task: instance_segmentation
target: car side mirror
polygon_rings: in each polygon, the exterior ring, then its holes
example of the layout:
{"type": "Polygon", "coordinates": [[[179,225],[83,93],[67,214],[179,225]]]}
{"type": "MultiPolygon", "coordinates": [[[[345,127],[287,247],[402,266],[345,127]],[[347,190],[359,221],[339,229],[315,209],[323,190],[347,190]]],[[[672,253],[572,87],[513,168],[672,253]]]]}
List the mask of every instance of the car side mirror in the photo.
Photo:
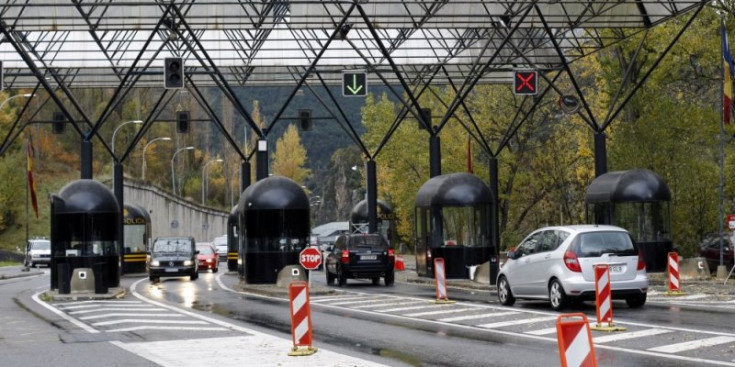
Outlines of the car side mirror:
{"type": "Polygon", "coordinates": [[[199,254],[201,252],[199,250],[195,250],[195,254],[199,254]]]}
{"type": "Polygon", "coordinates": [[[515,259],[516,255],[516,252],[512,250],[511,250],[507,252],[507,258],[511,259],[515,259]]]}

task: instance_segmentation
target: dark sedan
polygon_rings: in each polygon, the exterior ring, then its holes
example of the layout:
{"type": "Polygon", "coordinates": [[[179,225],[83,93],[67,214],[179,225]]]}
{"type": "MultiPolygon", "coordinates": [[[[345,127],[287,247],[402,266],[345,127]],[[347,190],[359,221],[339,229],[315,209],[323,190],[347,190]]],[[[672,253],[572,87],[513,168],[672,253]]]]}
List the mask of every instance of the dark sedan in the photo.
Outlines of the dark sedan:
{"type": "Polygon", "coordinates": [[[344,286],[348,279],[371,279],[374,285],[378,285],[382,276],[386,285],[390,287],[394,282],[394,269],[395,257],[394,250],[389,248],[387,241],[379,234],[344,234],[339,236],[332,249],[326,257],[326,276],[328,285],[333,285],[335,278],[340,286],[344,286]]]}
{"type": "MultiPolygon", "coordinates": [[[[716,271],[717,267],[720,263],[720,238],[715,234],[711,234],[706,237],[699,246],[699,254],[707,261],[710,271],[712,272],[716,271]]],[[[733,238],[728,234],[721,237],[723,242],[722,244],[723,248],[722,248],[724,264],[728,270],[732,269],[734,263],[733,250],[733,238]]]]}

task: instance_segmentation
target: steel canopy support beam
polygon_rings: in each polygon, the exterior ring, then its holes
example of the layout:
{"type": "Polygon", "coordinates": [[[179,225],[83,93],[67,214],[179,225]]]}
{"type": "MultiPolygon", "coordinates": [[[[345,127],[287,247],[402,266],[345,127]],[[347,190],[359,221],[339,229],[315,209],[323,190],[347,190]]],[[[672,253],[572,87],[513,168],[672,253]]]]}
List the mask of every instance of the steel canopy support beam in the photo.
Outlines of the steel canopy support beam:
{"type": "Polygon", "coordinates": [[[250,186],[251,178],[251,165],[249,161],[241,161],[240,174],[240,195],[250,186]]]}
{"type": "Polygon", "coordinates": [[[499,230],[500,217],[499,212],[499,194],[498,192],[499,182],[498,161],[496,156],[491,156],[489,163],[489,187],[491,192],[492,198],[490,221],[491,247],[494,249],[490,260],[490,284],[495,285],[498,272],[500,255],[499,250],[500,239],[499,230]]]}
{"type": "Polygon", "coordinates": [[[376,164],[373,159],[369,159],[366,163],[366,177],[368,213],[368,223],[369,233],[375,233],[378,231],[377,224],[377,183],[376,164]]]}
{"type": "MultiPolygon", "coordinates": [[[[248,111],[244,108],[231,87],[205,49],[194,31],[186,21],[184,16],[175,5],[171,7],[176,13],[180,20],[180,22],[186,29],[192,37],[193,41],[206,59],[217,77],[216,79],[213,75],[212,79],[222,90],[226,92],[225,94],[238,111],[245,119],[250,126],[258,135],[261,139],[265,136],[263,132],[252,118],[248,111]]],[[[196,53],[194,48],[189,41],[185,39],[178,28],[174,31],[180,36],[187,47],[198,60],[205,70],[209,71],[209,67],[207,67],[202,58],[196,53]]]]}
{"type": "Polygon", "coordinates": [[[432,134],[429,138],[430,167],[430,177],[432,178],[441,175],[441,148],[440,139],[437,134],[432,134]]]}

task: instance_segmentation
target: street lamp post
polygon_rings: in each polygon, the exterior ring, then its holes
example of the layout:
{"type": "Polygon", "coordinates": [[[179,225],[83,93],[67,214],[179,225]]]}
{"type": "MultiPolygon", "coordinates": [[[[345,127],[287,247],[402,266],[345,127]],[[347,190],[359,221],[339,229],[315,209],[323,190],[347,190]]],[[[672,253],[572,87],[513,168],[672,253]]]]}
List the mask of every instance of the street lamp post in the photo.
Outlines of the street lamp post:
{"type": "Polygon", "coordinates": [[[204,165],[202,169],[202,205],[206,204],[205,203],[206,195],[205,191],[207,187],[206,182],[206,169],[209,164],[216,162],[221,162],[224,160],[222,159],[214,159],[204,164],[204,165]]]}
{"type": "Polygon", "coordinates": [[[165,141],[169,141],[172,139],[169,137],[161,137],[153,139],[146,144],[143,149],[142,160],[142,180],[145,181],[146,163],[146,151],[149,146],[155,142],[161,140],[165,141]]]}
{"type": "Polygon", "coordinates": [[[141,124],[144,122],[140,120],[133,120],[131,121],[126,121],[122,123],[113,131],[112,138],[111,148],[113,155],[113,165],[114,167],[115,156],[114,158],[115,149],[116,133],[117,133],[119,129],[128,124],[141,124]]]}
{"type": "Polygon", "coordinates": [[[7,98],[1,103],[0,104],[0,109],[2,109],[6,103],[13,99],[23,97],[28,98],[33,96],[33,94],[29,93],[25,93],[27,94],[19,94],[11,96],[7,98]]]}
{"type": "Polygon", "coordinates": [[[174,162],[176,155],[180,152],[186,150],[192,150],[196,148],[192,146],[188,146],[188,147],[181,148],[176,151],[173,155],[171,161],[172,186],[172,190],[174,195],[178,194],[177,193],[176,188],[176,178],[174,162]]]}

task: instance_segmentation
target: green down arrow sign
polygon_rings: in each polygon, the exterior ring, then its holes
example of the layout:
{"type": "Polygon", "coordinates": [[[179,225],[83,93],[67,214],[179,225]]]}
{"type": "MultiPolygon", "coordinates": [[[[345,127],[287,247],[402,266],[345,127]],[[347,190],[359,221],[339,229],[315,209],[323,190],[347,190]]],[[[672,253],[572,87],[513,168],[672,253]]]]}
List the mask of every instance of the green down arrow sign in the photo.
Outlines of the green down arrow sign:
{"type": "Polygon", "coordinates": [[[363,71],[344,71],[343,73],[342,86],[343,96],[347,97],[358,96],[367,96],[367,73],[363,71]]]}

